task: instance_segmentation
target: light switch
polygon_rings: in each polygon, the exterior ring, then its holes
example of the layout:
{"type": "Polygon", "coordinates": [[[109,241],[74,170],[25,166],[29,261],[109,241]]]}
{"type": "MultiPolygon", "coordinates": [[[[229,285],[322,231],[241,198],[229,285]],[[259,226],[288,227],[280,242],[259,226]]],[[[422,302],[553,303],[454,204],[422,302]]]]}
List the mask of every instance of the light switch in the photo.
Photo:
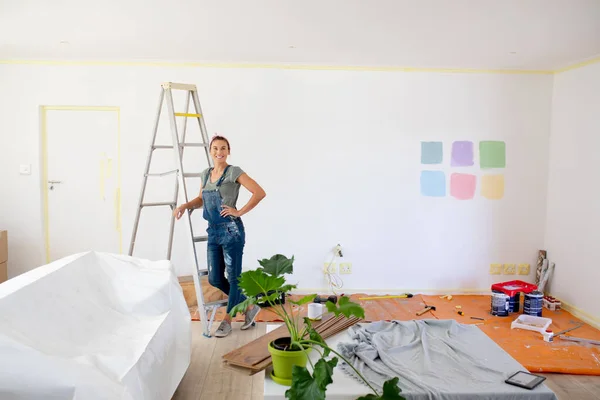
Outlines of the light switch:
{"type": "Polygon", "coordinates": [[[29,164],[21,164],[19,170],[20,174],[25,175],[30,175],[31,173],[31,165],[29,164]]]}

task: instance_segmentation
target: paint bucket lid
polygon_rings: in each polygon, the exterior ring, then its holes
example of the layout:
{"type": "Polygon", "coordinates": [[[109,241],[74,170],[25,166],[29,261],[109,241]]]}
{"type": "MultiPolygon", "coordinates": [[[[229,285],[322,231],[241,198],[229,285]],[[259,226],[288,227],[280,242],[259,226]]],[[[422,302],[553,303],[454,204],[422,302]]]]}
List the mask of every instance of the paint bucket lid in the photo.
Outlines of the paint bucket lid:
{"type": "Polygon", "coordinates": [[[538,297],[543,297],[543,293],[539,291],[534,291],[525,295],[529,296],[538,297]]]}

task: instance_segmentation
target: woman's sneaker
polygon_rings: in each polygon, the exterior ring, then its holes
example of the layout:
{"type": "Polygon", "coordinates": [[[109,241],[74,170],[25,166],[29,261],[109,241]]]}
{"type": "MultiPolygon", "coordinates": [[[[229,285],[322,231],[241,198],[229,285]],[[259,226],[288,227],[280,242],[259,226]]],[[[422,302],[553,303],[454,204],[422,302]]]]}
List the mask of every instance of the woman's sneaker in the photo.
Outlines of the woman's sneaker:
{"type": "Polygon", "coordinates": [[[224,337],[230,334],[232,330],[231,324],[228,320],[223,320],[216,331],[215,334],[216,337],[224,337]]]}
{"type": "Polygon", "coordinates": [[[248,310],[245,314],[245,320],[244,324],[240,328],[241,330],[245,330],[256,324],[254,322],[256,317],[260,310],[260,306],[254,305],[254,307],[250,310],[248,310]]]}

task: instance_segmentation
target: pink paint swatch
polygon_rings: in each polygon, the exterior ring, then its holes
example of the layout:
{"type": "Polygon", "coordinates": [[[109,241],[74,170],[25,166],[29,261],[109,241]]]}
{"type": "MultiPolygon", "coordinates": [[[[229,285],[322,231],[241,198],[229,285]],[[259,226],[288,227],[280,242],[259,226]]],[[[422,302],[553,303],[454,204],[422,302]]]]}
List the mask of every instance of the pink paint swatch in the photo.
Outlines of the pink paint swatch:
{"type": "Polygon", "coordinates": [[[471,174],[453,173],[450,178],[450,192],[451,196],[457,199],[462,200],[466,200],[471,199],[474,197],[476,186],[476,176],[471,174]]]}

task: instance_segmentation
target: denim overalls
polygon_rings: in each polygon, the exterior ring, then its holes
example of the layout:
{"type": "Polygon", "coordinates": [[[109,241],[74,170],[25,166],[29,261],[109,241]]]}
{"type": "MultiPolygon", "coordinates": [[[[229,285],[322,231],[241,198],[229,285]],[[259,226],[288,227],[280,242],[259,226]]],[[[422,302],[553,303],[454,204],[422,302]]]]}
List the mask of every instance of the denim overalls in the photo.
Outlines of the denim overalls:
{"type": "Polygon", "coordinates": [[[242,259],[245,242],[245,231],[241,218],[230,216],[224,217],[220,215],[223,203],[219,190],[228,170],[229,164],[216,184],[216,190],[209,190],[205,189],[206,184],[210,178],[212,168],[209,169],[202,186],[203,216],[208,222],[207,232],[208,236],[207,246],[208,280],[211,285],[218,288],[228,295],[227,314],[235,306],[246,299],[238,287],[238,278],[242,271],[242,259]],[[224,276],[227,271],[227,278],[224,276]]]}

